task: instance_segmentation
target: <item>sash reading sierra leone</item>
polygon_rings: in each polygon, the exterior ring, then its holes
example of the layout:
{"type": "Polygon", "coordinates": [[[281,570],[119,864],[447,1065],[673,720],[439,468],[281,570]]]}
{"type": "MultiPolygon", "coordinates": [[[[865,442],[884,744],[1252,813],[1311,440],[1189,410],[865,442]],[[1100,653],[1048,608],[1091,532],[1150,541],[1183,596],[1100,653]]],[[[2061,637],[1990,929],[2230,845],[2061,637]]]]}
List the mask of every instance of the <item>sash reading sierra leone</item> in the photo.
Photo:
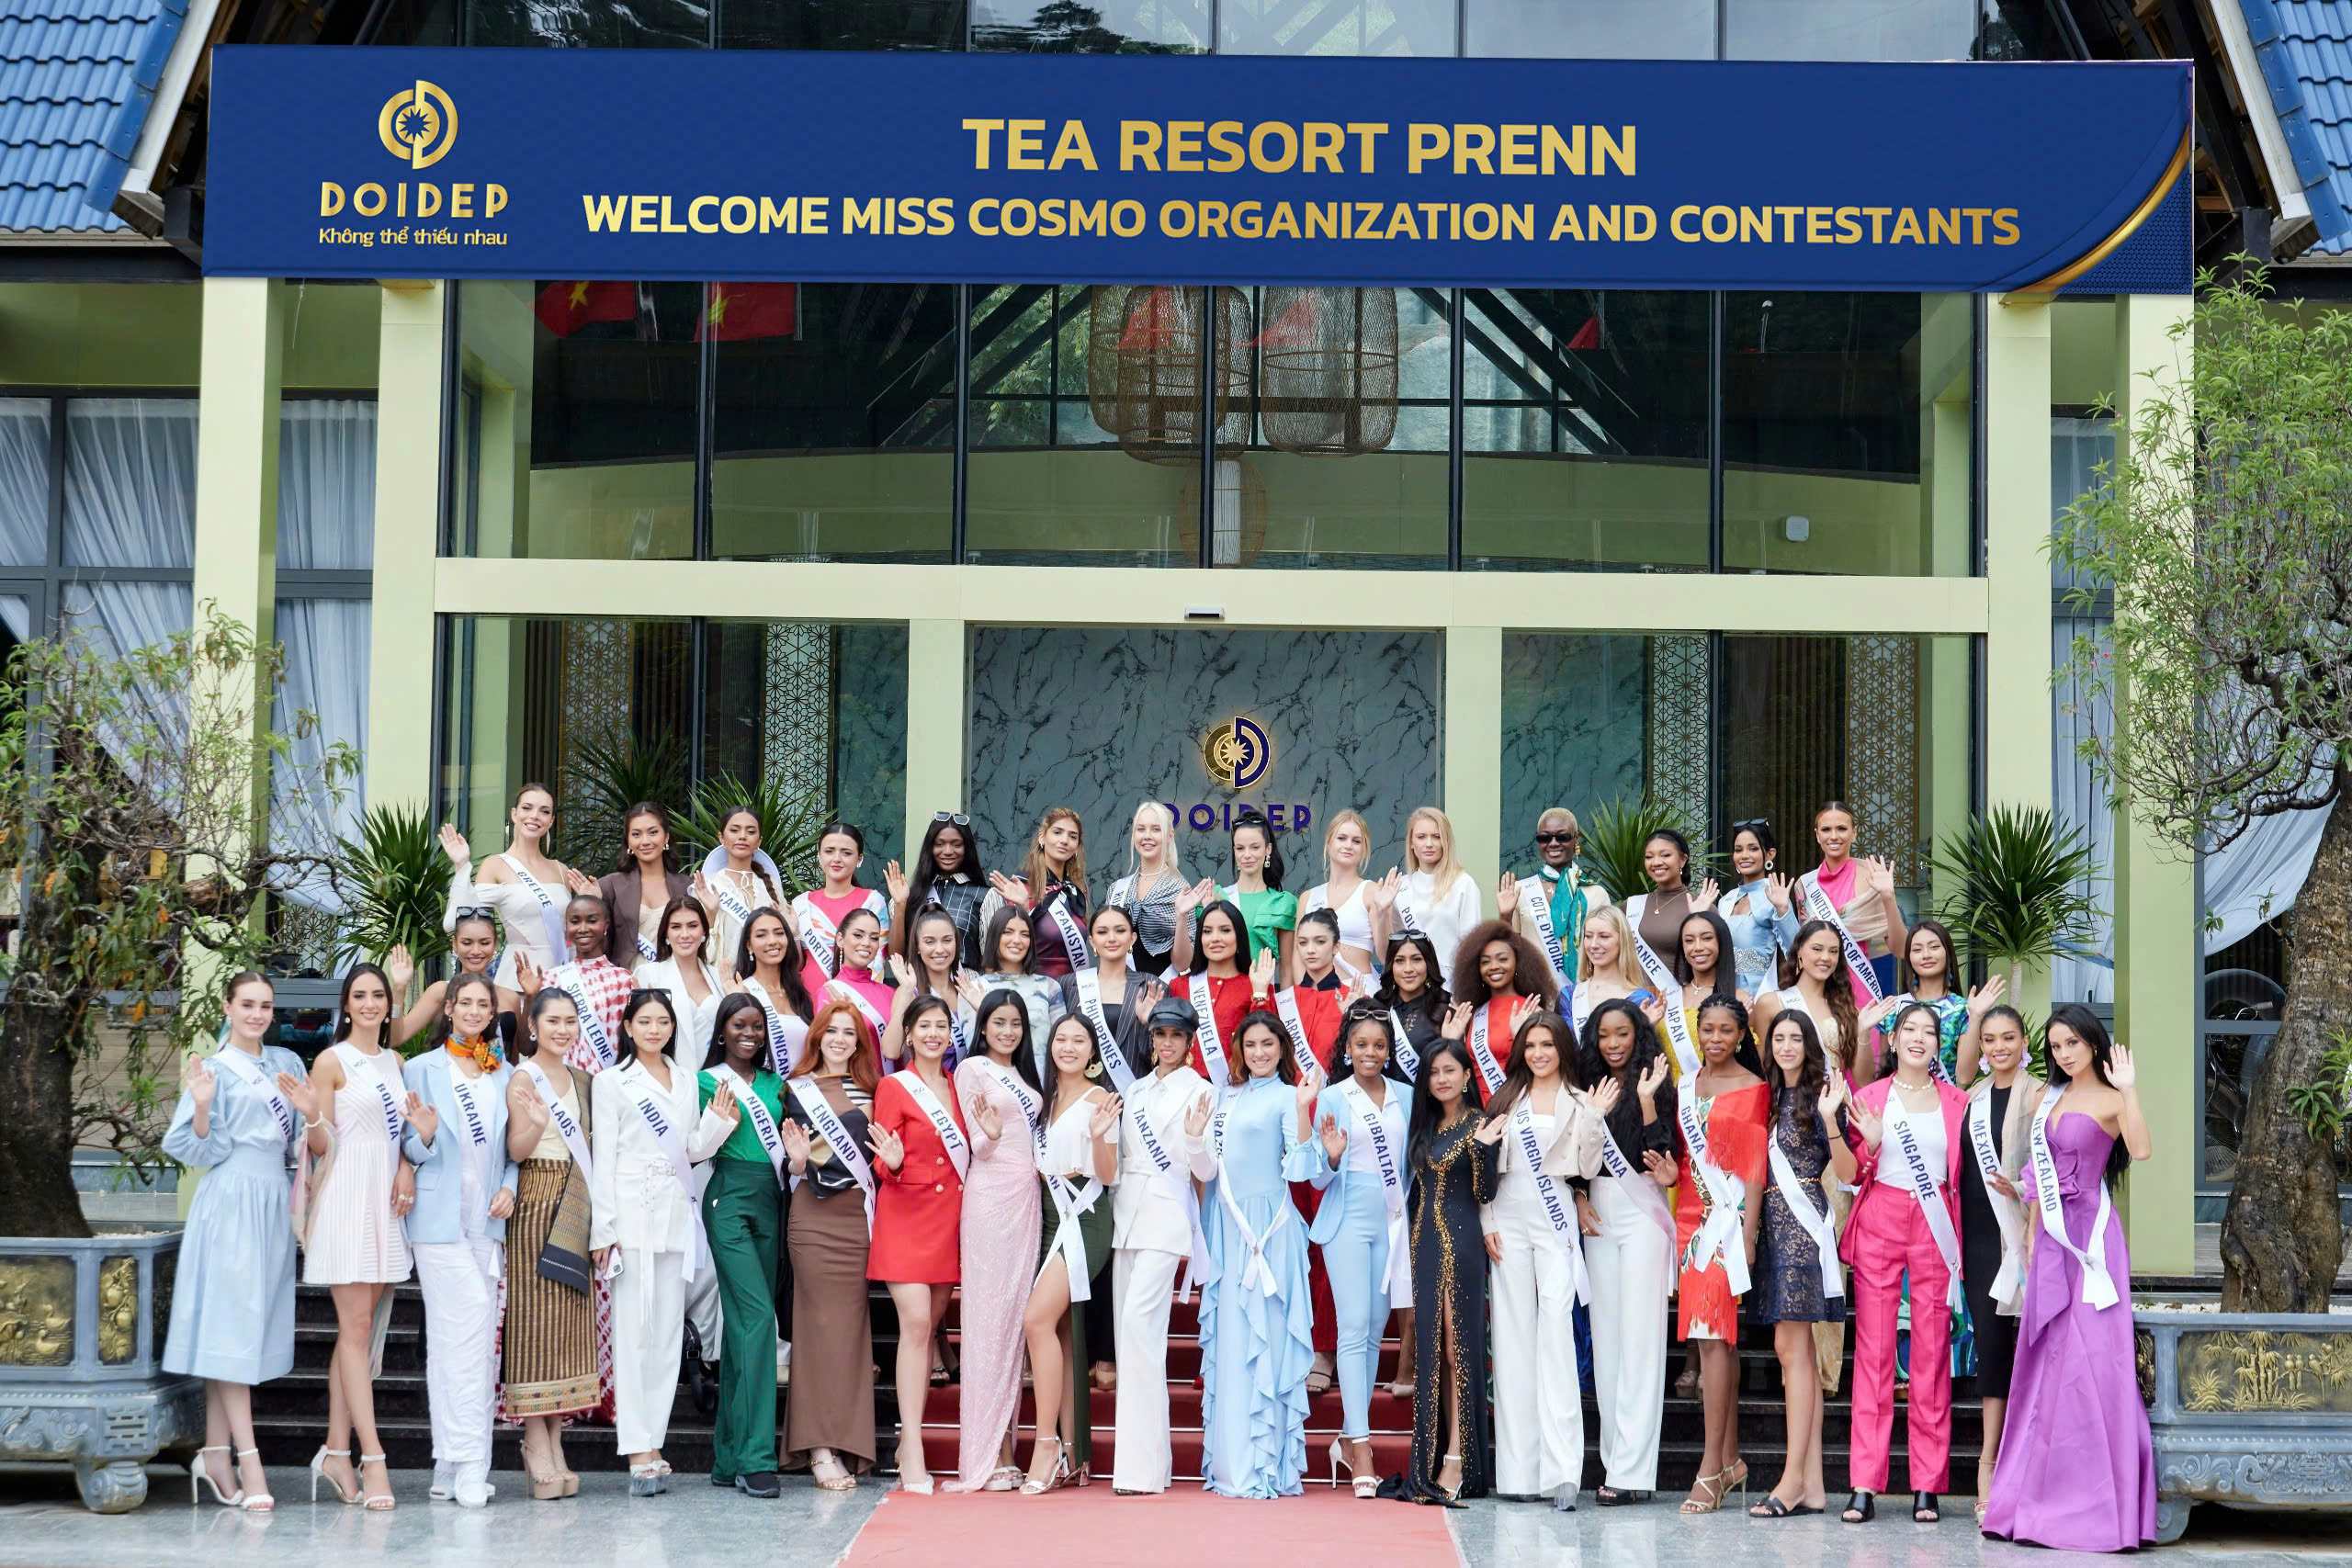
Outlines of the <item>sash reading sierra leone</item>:
{"type": "MultiPolygon", "coordinates": [[[[1351,1077],[1340,1089],[1374,1153],[1382,1183],[1387,1230],[1389,1264],[1385,1290],[1391,1304],[1411,1300],[1411,1260],[1406,1217],[1406,1195],[1402,1179],[1385,1123],[1384,1107],[1374,1105],[1367,1092],[1351,1077]]],[[[1385,1086],[1384,1096],[1394,1096],[1394,1086],[1385,1086]]]]}
{"type": "MultiPolygon", "coordinates": [[[[1099,968],[1090,966],[1074,970],[1072,978],[1081,1012],[1096,1034],[1101,1060],[1117,1092],[1125,1095],[1136,1078],[1135,1071],[1111,1033],[1102,997],[1099,968]]],[[[1136,983],[1131,974],[1130,984],[1136,983]]]]}
{"type": "MultiPolygon", "coordinates": [[[[1957,1231],[1936,1174],[1926,1159],[1912,1113],[1898,1096],[1899,1086],[1890,1085],[1883,1143],[1892,1142],[1899,1159],[1901,1178],[1913,1192],[1949,1274],[1947,1297],[1951,1304],[1959,1304],[1965,1299],[1962,1281],[1962,1265],[1957,1231]]],[[[1929,1114],[1941,1116],[1939,1095],[1938,1108],[1929,1114]]]]}
{"type": "Polygon", "coordinates": [[[755,1135],[780,1185],[787,1183],[786,1154],[775,1119],[752,1088],[730,1068],[722,1066],[713,1070],[717,1086],[729,1093],[752,1125],[755,1135]]]}
{"type": "Polygon", "coordinates": [[[1709,1156],[1703,1112],[1695,1091],[1695,1067],[1689,1080],[1693,1091],[1678,1096],[1678,1117],[1692,1168],[1703,1187],[1709,1206],[1705,1218],[1691,1240],[1689,1267],[1701,1270],[1720,1256],[1732,1294],[1745,1295],[1750,1285],[1743,1245],[1736,1244],[1746,1184],[1713,1163],[1709,1156]]]}
{"type": "MultiPolygon", "coordinates": [[[[1552,1229],[1566,1255],[1570,1270],[1573,1302],[1589,1302],[1590,1286],[1580,1243],[1577,1220],[1572,1205],[1556,1181],[1544,1171],[1544,1152],[1534,1124],[1531,1091],[1521,1094],[1510,1115],[1510,1129],[1552,1229]]],[[[1564,1119],[1573,1115],[1573,1103],[1559,1103],[1556,1113],[1564,1119]]],[[[1559,1090],[1565,1101],[1567,1090],[1559,1090]]]]}
{"type": "Polygon", "coordinates": [[[233,1045],[225,1045],[210,1058],[210,1065],[216,1069],[227,1071],[241,1083],[259,1094],[270,1110],[284,1140],[292,1142],[301,1124],[289,1103],[283,1098],[271,1075],[261,1065],[257,1058],[233,1045]]]}
{"type": "MultiPolygon", "coordinates": [[[[1815,1209],[1781,1141],[1777,1114],[1768,1140],[1770,1171],[1785,1206],[1814,1244],[1824,1298],[1843,1296],[1843,1276],[1838,1257],[1833,1213],[1815,1209]]],[[[1829,1203],[1825,1191],[1824,1204],[1829,1203]]]]}
{"type": "Polygon", "coordinates": [[[1884,999],[1876,973],[1865,950],[1820,886],[1815,872],[1808,872],[1800,878],[1798,885],[1809,915],[1830,924],[1838,935],[1849,969],[1873,1001],[1884,999]]]}
{"type": "Polygon", "coordinates": [[[1276,1010],[1292,1043],[1295,1065],[1303,1082],[1319,1074],[1320,1068],[1307,1036],[1297,1005],[1294,988],[1285,987],[1274,994],[1276,1010]]]}
{"type": "Polygon", "coordinates": [[[538,905],[549,952],[555,964],[568,962],[570,955],[570,946],[564,926],[564,908],[546,886],[534,877],[519,858],[511,853],[502,853],[499,858],[508,865],[517,882],[531,894],[538,905]]]}
{"type": "Polygon", "coordinates": [[[532,1082],[573,1161],[580,1168],[582,1178],[593,1185],[594,1165],[586,1138],[575,1117],[566,1109],[548,1078],[536,1062],[525,1061],[521,1069],[532,1082]]]}
{"type": "Polygon", "coordinates": [[[2043,1231],[2073,1255],[2084,1273],[2081,1299],[2098,1311],[2115,1305],[2120,1297],[2105,1256],[2105,1234],[2112,1213],[2111,1195],[2101,1175],[2098,1204],[2086,1248],[2076,1246],[2067,1234],[2059,1179],[2047,1134],[2054,1109],[2068,1086],[2058,1083],[2046,1091],[2032,1121],[2030,1150],[2036,1178],[2036,1195],[2043,1231]]]}
{"type": "Polygon", "coordinates": [[[587,1041],[598,1062],[600,1069],[611,1067],[617,1059],[615,1048],[601,1015],[589,995],[584,980],[574,965],[565,964],[547,977],[573,1002],[582,1038],[587,1041]]]}
{"type": "Polygon", "coordinates": [[[893,1075],[930,1122],[960,1180],[967,1179],[971,1157],[970,1145],[946,1107],[923,1079],[917,1068],[908,1067],[893,1075]]]}
{"type": "Polygon", "coordinates": [[[1992,1094],[1989,1087],[1972,1100],[1968,1118],[1968,1130],[1987,1201],[1996,1219],[2001,1236],[2001,1263],[1989,1292],[1996,1303],[2007,1308],[2017,1303],[2022,1284],[2023,1215],[2018,1200],[1999,1190],[1995,1184],[2002,1176],[1999,1155],[1994,1145],[1991,1113],[1992,1094]]]}
{"type": "Polygon", "coordinates": [[[819,1136],[857,1183],[862,1193],[870,1235],[872,1225],[876,1180],[864,1150],[860,1149],[838,1112],[832,1108],[814,1077],[804,1077],[791,1080],[788,1086],[795,1101],[809,1119],[819,1136]]]}
{"type": "Polygon", "coordinates": [[[1230,1088],[1230,1064],[1226,1048],[1219,1035],[1214,1010],[1213,992],[1205,972],[1191,975],[1188,989],[1196,1018],[1195,1036],[1204,1059],[1204,1073],[1214,1095],[1221,1100],[1230,1088]]]}

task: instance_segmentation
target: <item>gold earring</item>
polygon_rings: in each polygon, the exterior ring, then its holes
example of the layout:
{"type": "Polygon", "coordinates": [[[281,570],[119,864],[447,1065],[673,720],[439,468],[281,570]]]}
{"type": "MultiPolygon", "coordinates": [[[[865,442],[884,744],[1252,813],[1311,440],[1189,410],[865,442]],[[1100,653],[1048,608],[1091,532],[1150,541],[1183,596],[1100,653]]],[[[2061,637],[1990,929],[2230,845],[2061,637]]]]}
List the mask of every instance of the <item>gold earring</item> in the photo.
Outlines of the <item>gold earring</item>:
{"type": "Polygon", "coordinates": [[[1085,1070],[1085,1076],[1091,1079],[1098,1078],[1102,1075],[1103,1069],[1102,1062],[1098,1058],[1090,1062],[1085,1070]]]}

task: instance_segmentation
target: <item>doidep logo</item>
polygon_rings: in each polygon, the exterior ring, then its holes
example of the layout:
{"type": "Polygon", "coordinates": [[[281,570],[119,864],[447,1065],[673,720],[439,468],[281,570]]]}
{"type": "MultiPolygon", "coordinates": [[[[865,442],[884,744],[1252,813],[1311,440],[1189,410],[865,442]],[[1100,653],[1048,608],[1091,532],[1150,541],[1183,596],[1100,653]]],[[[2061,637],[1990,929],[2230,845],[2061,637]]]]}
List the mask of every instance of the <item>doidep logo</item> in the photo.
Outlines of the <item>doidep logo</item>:
{"type": "Polygon", "coordinates": [[[414,169],[424,169],[447,154],[453,144],[458,127],[458,115],[449,94],[435,84],[418,78],[412,88],[399,90],[385,102],[379,118],[379,134],[387,151],[414,169]]]}
{"type": "Polygon", "coordinates": [[[1232,790],[1244,790],[1256,786],[1263,778],[1273,758],[1270,739],[1261,725],[1246,716],[1238,716],[1215,726],[1203,737],[1202,749],[1206,770],[1220,785],[1232,790]]]}

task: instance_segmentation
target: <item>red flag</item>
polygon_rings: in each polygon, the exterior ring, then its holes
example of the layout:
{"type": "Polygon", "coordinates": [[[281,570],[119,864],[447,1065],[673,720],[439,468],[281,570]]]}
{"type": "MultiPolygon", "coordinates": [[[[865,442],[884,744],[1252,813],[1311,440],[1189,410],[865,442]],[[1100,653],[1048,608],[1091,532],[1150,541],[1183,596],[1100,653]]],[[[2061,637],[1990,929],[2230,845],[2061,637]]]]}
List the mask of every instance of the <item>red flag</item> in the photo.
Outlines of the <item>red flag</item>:
{"type": "Polygon", "coordinates": [[[1310,345],[1317,341],[1318,327],[1314,294],[1302,293],[1274,321],[1242,346],[1247,347],[1279,348],[1297,348],[1310,345]]]}
{"type": "Polygon", "coordinates": [[[1131,306],[1116,349],[1122,353],[1143,353],[1171,347],[1177,344],[1181,329],[1180,313],[1172,287],[1157,285],[1131,306]]]}
{"type": "Polygon", "coordinates": [[[1566,348],[1571,350],[1589,350],[1600,348],[1601,344],[1600,327],[1597,317],[1589,317],[1565,344],[1566,348]]]}
{"type": "Polygon", "coordinates": [[[695,340],[701,341],[706,329],[714,342],[790,336],[797,331],[797,283],[714,283],[710,287],[705,321],[697,326],[695,340]]]}
{"type": "Polygon", "coordinates": [[[637,313],[637,284],[625,281],[560,281],[546,285],[538,294],[534,312],[538,321],[556,336],[568,336],[581,327],[593,322],[632,321],[637,313]]]}

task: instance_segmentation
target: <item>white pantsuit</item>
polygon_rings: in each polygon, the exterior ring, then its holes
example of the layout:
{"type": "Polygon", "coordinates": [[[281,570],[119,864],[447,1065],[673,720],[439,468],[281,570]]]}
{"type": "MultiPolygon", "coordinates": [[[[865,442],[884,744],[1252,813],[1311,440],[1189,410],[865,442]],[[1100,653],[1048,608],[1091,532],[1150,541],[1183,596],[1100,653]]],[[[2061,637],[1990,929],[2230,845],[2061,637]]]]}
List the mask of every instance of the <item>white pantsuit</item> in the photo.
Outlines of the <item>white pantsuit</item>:
{"type": "MultiPolygon", "coordinates": [[[[1555,1235],[1525,1159],[1514,1117],[1500,1140],[1500,1178],[1495,1201],[1481,1210],[1482,1231],[1499,1239],[1501,1257],[1489,1269],[1490,1336],[1493,1359],[1493,1426],[1496,1449],[1495,1490],[1504,1496],[1573,1495],[1581,1484],[1584,1448],[1581,1382],[1573,1321],[1578,1269],[1568,1250],[1579,1238],[1555,1235]]],[[[1553,1113],[1534,1113],[1532,1123],[1559,1199],[1575,1214],[1568,1180],[1599,1169],[1602,1121],[1565,1089],[1558,1091],[1553,1113]]]]}
{"type": "Polygon", "coordinates": [[[492,1461],[491,1445],[498,1371],[497,1337],[504,1262],[503,1243],[487,1235],[468,1235],[454,1243],[412,1245],[418,1280],[425,1301],[426,1377],[435,1464],[485,1480],[492,1461]]]}
{"type": "MultiPolygon", "coordinates": [[[[612,1284],[612,1357],[616,1444],[623,1454],[657,1450],[662,1445],[678,1381],[685,1314],[686,1271],[701,1243],[696,1201],[639,1106],[640,1097],[650,1101],[671,1126],[684,1130],[689,1160],[707,1158],[729,1129],[700,1112],[695,1074],[680,1063],[670,1062],[667,1090],[635,1060],[597,1075],[592,1081],[594,1159],[592,1247],[618,1247],[622,1266],[612,1284]]],[[[703,1257],[697,1272],[711,1267],[703,1257]]]]}
{"type": "Polygon", "coordinates": [[[1168,1332],[1175,1284],[1193,1245],[1190,1180],[1213,1179],[1216,1167],[1204,1137],[1188,1136],[1184,1126],[1192,1107],[1209,1092],[1205,1080],[1188,1066],[1181,1066],[1164,1076],[1138,1078],[1125,1098],[1119,1149],[1119,1178],[1113,1189],[1114,1296],[1119,1377],[1115,1397],[1116,1445],[1112,1485],[1119,1491],[1157,1493],[1168,1490],[1172,1475],[1166,1365],[1168,1332]],[[1143,1115],[1176,1168],[1164,1176],[1151,1157],[1135,1123],[1143,1115]]]}
{"type": "Polygon", "coordinates": [[[1672,1240],[1627,1187],[1650,1179],[1641,1176],[1622,1179],[1600,1175],[1589,1182],[1589,1196],[1602,1235],[1584,1238],[1592,1296],[1590,1310],[1600,1454],[1605,1484],[1615,1490],[1647,1492],[1656,1486],[1668,1343],[1668,1307],[1674,1248],[1672,1240]]]}

